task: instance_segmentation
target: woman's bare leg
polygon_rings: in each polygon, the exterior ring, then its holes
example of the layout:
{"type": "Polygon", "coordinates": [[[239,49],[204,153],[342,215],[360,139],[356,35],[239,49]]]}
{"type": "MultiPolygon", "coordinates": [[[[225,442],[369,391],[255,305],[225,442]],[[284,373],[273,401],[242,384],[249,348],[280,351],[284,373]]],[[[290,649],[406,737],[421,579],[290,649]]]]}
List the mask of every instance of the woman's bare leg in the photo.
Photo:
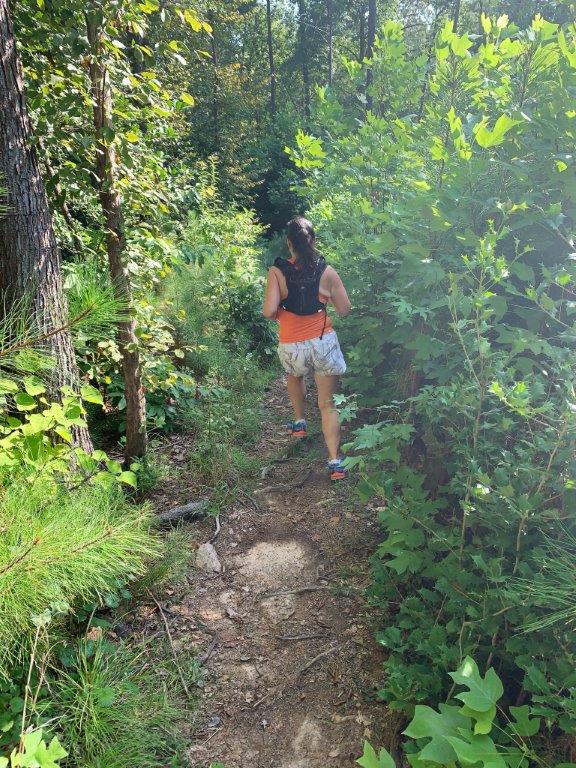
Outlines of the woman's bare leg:
{"type": "Polygon", "coordinates": [[[296,422],[297,421],[304,419],[304,412],[306,388],[304,377],[299,377],[289,374],[287,378],[287,386],[288,392],[293,409],[296,422]]]}
{"type": "Polygon", "coordinates": [[[340,425],[338,417],[338,413],[333,402],[333,397],[339,389],[339,376],[326,376],[315,374],[315,379],[318,392],[318,404],[321,414],[323,435],[326,443],[329,459],[333,460],[338,458],[338,454],[340,443],[340,425]]]}

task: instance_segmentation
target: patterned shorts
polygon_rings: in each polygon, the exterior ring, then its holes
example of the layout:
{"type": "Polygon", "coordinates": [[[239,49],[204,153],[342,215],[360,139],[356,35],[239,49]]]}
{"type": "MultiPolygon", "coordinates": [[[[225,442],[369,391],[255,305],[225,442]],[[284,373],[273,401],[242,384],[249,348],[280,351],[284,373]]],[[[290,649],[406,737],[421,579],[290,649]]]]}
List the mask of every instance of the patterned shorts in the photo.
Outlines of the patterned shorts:
{"type": "Polygon", "coordinates": [[[322,339],[318,338],[292,343],[279,343],[278,353],[281,364],[287,373],[298,377],[302,377],[310,373],[316,373],[320,375],[343,375],[346,370],[346,364],[339,343],[337,335],[334,331],[325,334],[322,339]]]}

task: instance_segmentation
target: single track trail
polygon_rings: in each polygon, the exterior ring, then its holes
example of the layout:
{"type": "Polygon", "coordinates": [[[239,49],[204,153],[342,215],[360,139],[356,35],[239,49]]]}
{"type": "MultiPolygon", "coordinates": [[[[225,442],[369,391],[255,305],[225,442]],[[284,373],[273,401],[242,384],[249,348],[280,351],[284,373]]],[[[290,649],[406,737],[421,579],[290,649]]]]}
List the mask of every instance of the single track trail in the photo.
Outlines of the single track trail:
{"type": "MultiPolygon", "coordinates": [[[[378,543],[374,511],[359,506],[348,487],[329,485],[317,412],[309,414],[317,434],[296,447],[281,425],[291,418],[283,384],[280,380],[270,387],[261,439],[255,450],[262,461],[262,478],[250,494],[242,494],[221,518],[221,528],[214,545],[222,570],[217,573],[218,562],[194,570],[179,594],[161,596],[170,615],[177,618],[173,639],[179,653],[188,649],[205,661],[203,691],[192,728],[191,767],[205,768],[218,761],[226,768],[348,768],[362,752],[363,738],[392,747],[395,717],[377,698],[377,686],[382,674],[383,651],[376,642],[364,593],[370,582],[368,558],[378,543]]],[[[214,535],[213,519],[195,526],[200,543],[214,535]]]]}

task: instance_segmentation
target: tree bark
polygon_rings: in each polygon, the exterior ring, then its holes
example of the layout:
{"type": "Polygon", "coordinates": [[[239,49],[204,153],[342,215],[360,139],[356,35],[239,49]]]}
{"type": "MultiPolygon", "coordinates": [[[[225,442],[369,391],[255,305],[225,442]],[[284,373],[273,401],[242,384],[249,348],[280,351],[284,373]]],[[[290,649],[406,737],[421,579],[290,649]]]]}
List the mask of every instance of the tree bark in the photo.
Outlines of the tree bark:
{"type": "MultiPolygon", "coordinates": [[[[367,41],[366,58],[372,59],[374,52],[374,45],[376,33],[377,11],[376,0],[369,0],[368,5],[367,41]]],[[[373,67],[369,66],[366,73],[366,99],[367,109],[371,111],[373,104],[373,99],[370,90],[373,83],[373,67]]]]}
{"type": "Polygon", "coordinates": [[[460,18],[461,4],[461,0],[454,0],[453,24],[453,30],[457,34],[459,25],[460,18]]]}
{"type": "Polygon", "coordinates": [[[276,116],[276,75],[274,57],[273,41],[272,20],[271,0],[266,0],[267,32],[267,39],[269,68],[270,90],[270,112],[273,121],[276,116]]]}
{"type": "Polygon", "coordinates": [[[366,14],[367,10],[366,6],[363,2],[360,7],[359,14],[359,47],[358,60],[361,64],[366,56],[366,29],[365,31],[366,14]]]}
{"type": "Polygon", "coordinates": [[[88,41],[91,49],[90,74],[93,117],[96,146],[95,171],[99,187],[99,198],[104,220],[106,244],[110,274],[117,297],[128,309],[125,316],[118,324],[117,332],[121,352],[126,406],[126,431],[125,464],[145,454],[147,446],[146,419],[146,403],[141,378],[138,342],[136,335],[136,322],[131,313],[133,302],[129,275],[124,259],[126,243],[120,196],[117,187],[117,159],[114,145],[107,135],[113,131],[111,86],[106,66],[102,62],[102,39],[104,32],[89,12],[86,17],[88,41]]]}
{"type": "Polygon", "coordinates": [[[309,68],[308,54],[307,29],[308,21],[306,4],[305,0],[298,0],[299,18],[299,25],[300,51],[302,70],[304,107],[304,113],[307,124],[309,123],[311,115],[310,73],[309,68]]]}
{"type": "MultiPolygon", "coordinates": [[[[52,218],[36,152],[31,143],[32,129],[25,101],[21,62],[18,54],[9,11],[8,0],[0,0],[0,185],[6,189],[5,210],[0,220],[0,290],[2,294],[0,312],[4,315],[23,301],[30,301],[35,321],[42,333],[63,329],[50,335],[49,342],[56,364],[54,375],[57,389],[65,384],[78,390],[79,375],[70,334],[67,328],[68,318],[67,303],[62,289],[60,253],[54,232],[52,218]]],[[[93,449],[87,428],[76,428],[73,435],[75,444],[89,452],[93,449]]]]}
{"type": "Polygon", "coordinates": [[[211,54],[213,70],[212,109],[213,131],[213,137],[214,141],[213,148],[214,153],[218,153],[220,149],[220,125],[218,95],[219,94],[218,51],[216,37],[216,27],[214,14],[211,9],[207,15],[208,20],[212,29],[211,40],[211,54]]]}
{"type": "Polygon", "coordinates": [[[333,11],[332,0],[327,0],[327,21],[328,55],[328,86],[332,87],[333,69],[333,11]]]}

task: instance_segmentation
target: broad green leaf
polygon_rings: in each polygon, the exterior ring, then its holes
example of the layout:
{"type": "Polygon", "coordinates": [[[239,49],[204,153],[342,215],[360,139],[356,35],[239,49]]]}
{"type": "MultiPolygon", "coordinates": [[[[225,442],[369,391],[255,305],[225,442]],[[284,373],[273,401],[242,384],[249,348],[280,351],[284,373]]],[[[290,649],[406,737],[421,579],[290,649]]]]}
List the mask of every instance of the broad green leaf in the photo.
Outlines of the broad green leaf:
{"type": "Polygon", "coordinates": [[[391,755],[383,747],[380,751],[378,755],[368,741],[364,741],[363,756],[355,761],[363,768],[396,768],[395,763],[391,755]]]}
{"type": "Polygon", "coordinates": [[[185,104],[189,106],[194,106],[196,102],[193,96],[187,92],[183,91],[180,95],[180,100],[185,104]]]}
{"type": "Polygon", "coordinates": [[[502,683],[493,668],[489,668],[484,678],[480,675],[476,662],[470,657],[466,657],[459,669],[455,672],[449,673],[454,681],[469,688],[469,691],[460,693],[455,696],[471,709],[480,712],[489,712],[502,696],[504,691],[502,683]]]}
{"type": "Polygon", "coordinates": [[[484,148],[489,148],[502,144],[507,133],[515,126],[521,123],[521,120],[511,118],[507,115],[503,114],[496,121],[492,130],[488,129],[488,120],[486,117],[474,127],[474,135],[477,143],[484,148]]]}
{"type": "Polygon", "coordinates": [[[133,143],[137,143],[140,139],[140,135],[134,131],[126,131],[128,132],[124,133],[124,137],[128,142],[133,143]]]}
{"type": "Polygon", "coordinates": [[[24,378],[23,382],[25,390],[29,395],[34,397],[45,392],[46,388],[40,380],[35,377],[28,376],[24,378]]]}
{"type": "Polygon", "coordinates": [[[36,400],[28,394],[20,392],[14,396],[14,400],[19,411],[26,411],[34,409],[37,405],[36,400]]]}
{"type": "Polygon", "coordinates": [[[541,728],[541,719],[537,717],[530,717],[530,708],[527,704],[521,707],[509,706],[510,712],[514,718],[514,722],[510,722],[508,728],[514,733],[523,738],[529,738],[535,736],[541,728]]]}
{"type": "Polygon", "coordinates": [[[18,386],[13,380],[5,378],[0,378],[0,394],[4,394],[13,393],[18,391],[18,386]]]}
{"type": "Polygon", "coordinates": [[[448,738],[452,736],[459,736],[462,728],[468,730],[471,722],[469,718],[462,715],[459,708],[451,705],[441,704],[438,712],[425,705],[416,705],[413,719],[403,733],[413,739],[430,738],[429,742],[420,753],[420,758],[441,764],[446,765],[455,761],[455,751],[448,738]]]}
{"type": "Polygon", "coordinates": [[[452,51],[456,56],[461,57],[465,57],[468,51],[472,46],[472,42],[467,35],[459,36],[455,34],[451,41],[450,46],[452,51]]]}
{"type": "Polygon", "coordinates": [[[493,724],[497,711],[495,705],[486,711],[480,711],[472,709],[467,706],[463,706],[461,710],[462,714],[470,717],[475,721],[474,730],[474,734],[489,734],[492,729],[493,724]]]}
{"type": "Polygon", "coordinates": [[[138,487],[137,486],[137,477],[135,473],[129,470],[124,470],[126,471],[121,472],[118,478],[120,482],[121,482],[134,488],[138,487]]]}
{"type": "Polygon", "coordinates": [[[461,737],[449,736],[448,740],[452,746],[456,754],[458,761],[465,765],[472,765],[479,764],[484,768],[506,768],[506,763],[503,757],[497,750],[496,746],[491,738],[485,735],[476,735],[468,737],[469,741],[464,741],[461,737]]]}
{"type": "Polygon", "coordinates": [[[103,400],[101,392],[97,389],[90,385],[86,384],[82,386],[80,392],[82,399],[87,402],[103,405],[103,400]]]}

